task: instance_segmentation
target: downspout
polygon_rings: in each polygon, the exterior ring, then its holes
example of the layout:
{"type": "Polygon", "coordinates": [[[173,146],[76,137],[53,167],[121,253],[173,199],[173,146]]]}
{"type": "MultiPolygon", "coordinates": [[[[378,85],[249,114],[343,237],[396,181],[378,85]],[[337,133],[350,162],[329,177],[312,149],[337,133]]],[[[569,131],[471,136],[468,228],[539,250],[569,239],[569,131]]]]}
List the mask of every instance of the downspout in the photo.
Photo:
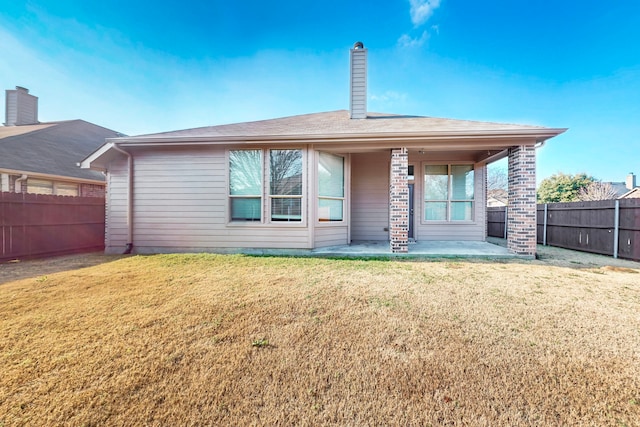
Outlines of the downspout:
{"type": "Polygon", "coordinates": [[[114,143],[112,148],[128,157],[128,181],[127,185],[128,189],[127,199],[127,224],[128,228],[127,235],[127,241],[125,250],[122,254],[131,254],[133,249],[133,179],[132,175],[133,171],[133,158],[131,154],[124,150],[114,143]]]}
{"type": "Polygon", "coordinates": [[[28,179],[28,175],[24,174],[22,174],[20,178],[16,179],[14,183],[14,192],[16,193],[22,193],[22,182],[27,180],[28,179]],[[19,192],[17,191],[18,185],[19,183],[20,185],[20,190],[19,192]]]}

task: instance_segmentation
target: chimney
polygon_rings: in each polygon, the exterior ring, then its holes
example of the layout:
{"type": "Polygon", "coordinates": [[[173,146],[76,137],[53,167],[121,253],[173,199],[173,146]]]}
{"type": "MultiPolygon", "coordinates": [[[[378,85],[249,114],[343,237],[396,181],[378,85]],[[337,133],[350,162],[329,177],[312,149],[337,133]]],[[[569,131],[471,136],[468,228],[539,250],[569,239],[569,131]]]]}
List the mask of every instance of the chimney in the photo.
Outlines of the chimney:
{"type": "Polygon", "coordinates": [[[29,94],[29,90],[23,87],[17,86],[15,90],[6,90],[5,126],[10,126],[34,124],[38,124],[38,98],[29,94]]]}
{"type": "Polygon", "coordinates": [[[629,190],[636,188],[636,177],[633,172],[630,172],[626,179],[626,188],[629,190]]]}
{"type": "Polygon", "coordinates": [[[367,116],[367,54],[367,49],[365,49],[362,42],[356,42],[350,52],[350,119],[365,119],[367,116]]]}

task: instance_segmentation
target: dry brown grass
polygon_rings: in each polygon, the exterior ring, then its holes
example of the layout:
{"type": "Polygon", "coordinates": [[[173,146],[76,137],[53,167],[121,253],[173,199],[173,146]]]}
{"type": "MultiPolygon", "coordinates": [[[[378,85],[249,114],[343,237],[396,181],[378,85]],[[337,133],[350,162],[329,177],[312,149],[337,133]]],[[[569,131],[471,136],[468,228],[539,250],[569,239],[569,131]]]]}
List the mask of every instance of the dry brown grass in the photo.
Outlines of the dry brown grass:
{"type": "Polygon", "coordinates": [[[573,268],[551,266],[542,262],[402,261],[375,261],[205,255],[161,255],[148,257],[106,258],[103,264],[18,280],[0,286],[0,426],[33,425],[460,425],[498,426],[557,425],[640,426],[640,281],[637,269],[573,268]]]}

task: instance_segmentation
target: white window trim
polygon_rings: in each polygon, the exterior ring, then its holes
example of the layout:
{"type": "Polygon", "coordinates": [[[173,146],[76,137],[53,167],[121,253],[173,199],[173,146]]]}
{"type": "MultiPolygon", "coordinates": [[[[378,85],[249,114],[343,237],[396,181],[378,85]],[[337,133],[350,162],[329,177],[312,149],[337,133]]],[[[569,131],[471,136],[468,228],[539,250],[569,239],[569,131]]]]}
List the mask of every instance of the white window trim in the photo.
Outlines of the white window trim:
{"type": "Polygon", "coordinates": [[[348,218],[348,212],[347,199],[348,189],[350,184],[348,180],[350,172],[346,155],[339,154],[321,150],[317,150],[316,153],[314,165],[315,179],[315,206],[314,210],[315,214],[315,220],[316,226],[325,227],[339,226],[347,224],[348,218]],[[319,166],[321,152],[322,153],[333,155],[343,159],[343,197],[320,196],[319,185],[320,181],[319,166]],[[342,220],[338,221],[330,221],[320,220],[319,209],[319,202],[321,199],[330,200],[342,200],[342,220]]]}
{"type": "Polygon", "coordinates": [[[477,196],[477,164],[472,162],[465,161],[445,162],[432,162],[426,161],[421,163],[419,181],[421,186],[420,195],[421,204],[420,225],[472,225],[477,224],[476,218],[477,196]],[[447,200],[426,200],[424,192],[424,184],[425,168],[427,165],[432,166],[447,166],[448,194],[452,194],[451,166],[469,165],[473,167],[474,177],[474,199],[454,200],[450,198],[447,200]],[[447,202],[447,220],[426,220],[426,202],[447,202]],[[472,210],[471,208],[472,219],[468,220],[451,220],[451,202],[472,202],[472,210]]]}
{"type": "Polygon", "coordinates": [[[226,196],[226,226],[231,227],[247,227],[251,228],[262,227],[274,227],[307,228],[307,211],[306,204],[307,196],[305,192],[307,185],[307,151],[304,147],[296,146],[284,146],[282,147],[232,147],[225,150],[225,174],[226,196]],[[302,186],[303,190],[301,196],[279,195],[271,195],[270,186],[270,150],[300,150],[302,153],[302,186]],[[261,195],[230,195],[230,151],[258,150],[261,152],[262,186],[261,195]],[[301,221],[275,221],[271,220],[271,202],[272,198],[296,198],[301,197],[301,221]],[[231,217],[231,198],[256,198],[260,198],[261,219],[258,221],[234,221],[231,217]]]}

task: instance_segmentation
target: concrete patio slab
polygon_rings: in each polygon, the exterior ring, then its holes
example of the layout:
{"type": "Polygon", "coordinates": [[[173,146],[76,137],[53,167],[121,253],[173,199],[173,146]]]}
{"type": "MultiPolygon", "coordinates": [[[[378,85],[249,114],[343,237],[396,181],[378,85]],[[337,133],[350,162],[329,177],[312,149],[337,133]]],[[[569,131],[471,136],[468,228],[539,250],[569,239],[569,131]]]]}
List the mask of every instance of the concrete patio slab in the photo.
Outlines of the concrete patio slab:
{"type": "Polygon", "coordinates": [[[311,255],[326,256],[381,256],[404,257],[471,257],[494,258],[518,258],[519,256],[508,251],[505,247],[487,242],[475,241],[423,241],[410,243],[407,254],[397,254],[391,253],[389,242],[381,241],[356,241],[349,245],[343,245],[320,248],[311,251],[311,255]]]}

